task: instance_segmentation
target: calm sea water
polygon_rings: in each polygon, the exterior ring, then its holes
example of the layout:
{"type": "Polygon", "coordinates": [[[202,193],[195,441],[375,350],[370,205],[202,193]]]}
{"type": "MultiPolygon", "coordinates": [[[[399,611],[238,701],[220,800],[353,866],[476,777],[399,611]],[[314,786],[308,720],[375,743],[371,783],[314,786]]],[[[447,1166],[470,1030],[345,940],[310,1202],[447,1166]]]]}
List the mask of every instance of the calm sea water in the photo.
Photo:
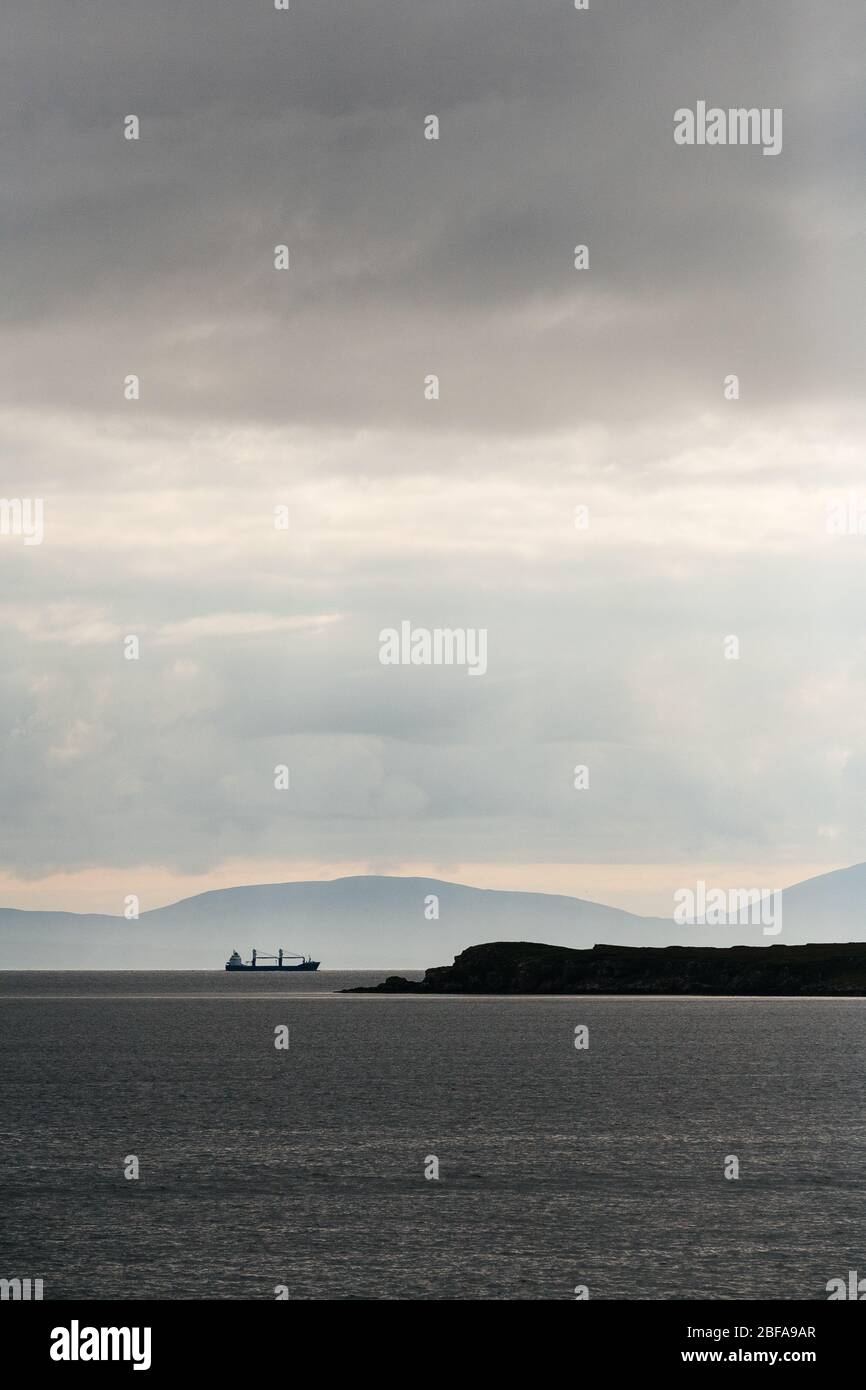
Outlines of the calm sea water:
{"type": "Polygon", "coordinates": [[[241,978],[219,973],[47,973],[0,975],[2,1275],[44,1278],[46,1298],[271,1299],[280,1284],[296,1299],[569,1299],[579,1283],[600,1299],[825,1299],[828,1279],[866,1268],[866,1002],[831,1000],[344,997],[330,991],[379,978],[358,974],[241,978]],[[289,1025],[289,1051],[274,1049],[274,1028],[289,1025]],[[589,1026],[589,1049],[574,1049],[574,1028],[589,1026]],[[728,1154],[739,1159],[739,1181],[722,1176],[728,1154]],[[140,1161],[138,1181],[123,1177],[128,1154],[140,1161]],[[440,1180],[425,1180],[425,1159],[438,1158],[440,1180]]]}

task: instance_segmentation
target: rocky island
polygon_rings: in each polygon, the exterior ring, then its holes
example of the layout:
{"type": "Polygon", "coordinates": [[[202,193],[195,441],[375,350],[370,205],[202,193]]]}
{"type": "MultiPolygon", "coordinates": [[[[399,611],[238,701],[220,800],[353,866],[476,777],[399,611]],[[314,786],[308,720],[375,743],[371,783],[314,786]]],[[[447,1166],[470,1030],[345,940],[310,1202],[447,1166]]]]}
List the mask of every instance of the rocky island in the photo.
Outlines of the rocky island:
{"type": "Polygon", "coordinates": [[[714,948],[687,946],[656,948],[602,945],[583,950],[529,942],[496,942],[472,946],[456,956],[453,965],[429,968],[421,982],[392,975],[376,986],[340,991],[347,993],[430,994],[557,994],[866,996],[866,942],[784,946],[714,948]]]}

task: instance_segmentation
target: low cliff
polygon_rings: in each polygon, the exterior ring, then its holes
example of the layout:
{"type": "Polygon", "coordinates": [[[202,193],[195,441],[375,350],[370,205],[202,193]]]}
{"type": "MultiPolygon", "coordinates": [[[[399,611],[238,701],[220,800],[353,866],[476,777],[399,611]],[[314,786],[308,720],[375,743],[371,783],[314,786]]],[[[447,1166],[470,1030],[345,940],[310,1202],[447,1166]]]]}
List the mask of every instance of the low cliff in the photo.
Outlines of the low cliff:
{"type": "Polygon", "coordinates": [[[457,955],[452,966],[428,968],[421,983],[393,975],[377,986],[344,991],[348,993],[461,994],[621,994],[866,996],[866,943],[714,948],[679,946],[652,948],[597,945],[587,951],[536,943],[496,942],[470,947],[457,955]]]}

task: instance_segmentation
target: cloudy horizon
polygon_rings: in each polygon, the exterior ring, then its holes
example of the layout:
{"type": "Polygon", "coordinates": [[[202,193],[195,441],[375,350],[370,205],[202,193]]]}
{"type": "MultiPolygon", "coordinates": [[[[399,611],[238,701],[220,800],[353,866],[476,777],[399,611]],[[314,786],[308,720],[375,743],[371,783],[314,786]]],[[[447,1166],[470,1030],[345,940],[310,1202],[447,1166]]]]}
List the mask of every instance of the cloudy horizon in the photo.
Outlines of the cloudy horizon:
{"type": "Polygon", "coordinates": [[[852,1],[694,7],[682,0],[653,4],[396,4],[389,0],[241,7],[223,0],[120,10],[103,0],[14,4],[3,19],[4,263],[2,497],[44,501],[42,544],[0,535],[3,572],[0,710],[4,811],[0,906],[119,912],[129,892],[147,909],[213,887],[360,873],[420,874],[494,887],[560,892],[659,915],[679,883],[773,887],[864,860],[866,624],[859,599],[866,553],[862,307],[863,10],[852,1]],[[785,110],[782,151],[676,145],[674,112],[698,102],[785,110]],[[488,669],[382,665],[379,634],[401,626],[485,631],[488,669]],[[575,246],[588,246],[588,269],[575,269],[575,246]]]}

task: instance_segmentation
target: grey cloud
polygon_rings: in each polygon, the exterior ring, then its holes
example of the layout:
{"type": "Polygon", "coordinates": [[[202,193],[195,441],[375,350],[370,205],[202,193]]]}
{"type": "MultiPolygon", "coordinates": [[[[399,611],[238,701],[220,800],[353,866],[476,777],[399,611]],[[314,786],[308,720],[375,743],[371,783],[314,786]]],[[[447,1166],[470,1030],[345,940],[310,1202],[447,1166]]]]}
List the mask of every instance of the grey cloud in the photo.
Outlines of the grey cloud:
{"type": "MultiPolygon", "coordinates": [[[[579,15],[557,6],[425,7],[326,5],[255,17],[232,6],[158,7],[120,17],[97,6],[84,11],[103,20],[98,45],[67,27],[62,66],[44,29],[36,46],[64,102],[11,128],[7,212],[14,251],[5,346],[11,400],[106,412],[119,407],[120,364],[144,378],[143,415],[484,431],[567,427],[577,421],[700,412],[717,400],[721,375],[735,369],[749,382],[742,410],[772,408],[781,400],[851,394],[863,368],[857,299],[840,310],[815,283],[839,238],[812,191],[827,182],[827,141],[844,167],[852,140],[862,149],[861,114],[812,80],[815,42],[835,61],[846,35],[787,5],[729,9],[709,21],[686,4],[579,15]],[[672,143],[672,112],[702,92],[712,99],[786,105],[784,157],[763,161],[755,150],[683,150],[672,143]],[[122,113],[143,105],[144,139],[136,146],[120,138],[122,113]],[[445,117],[439,144],[424,142],[420,125],[428,108],[445,117]],[[443,398],[431,412],[420,387],[430,370],[442,375],[443,398]],[[272,269],[272,247],[283,239],[292,247],[293,269],[283,276],[272,269]],[[572,270],[572,246],[590,243],[591,271],[572,270]]],[[[34,52],[19,14],[7,59],[16,110],[16,28],[24,52],[34,52]]]]}
{"type": "Polygon", "coordinates": [[[564,3],[293,3],[289,16],[235,3],[8,5],[0,77],[4,142],[3,495],[46,495],[46,544],[27,553],[5,539],[0,732],[8,865],[30,874],[58,866],[164,864],[198,872],[231,857],[606,861],[813,853],[820,827],[839,827],[838,860],[862,858],[862,625],[858,542],[825,544],[821,495],[805,522],[788,514],[810,489],[857,486],[862,464],[862,101],[854,79],[864,50],[862,5],[627,3],[577,13],[564,3]],[[403,620],[489,629],[491,670],[482,682],[457,671],[386,670],[377,663],[378,630],[403,620]],[[785,107],[783,155],[674,147],[673,110],[696,100],[785,107]],[[235,614],[338,617],[320,632],[186,629],[168,643],[166,628],[235,614]],[[569,511],[600,490],[586,547],[574,533],[569,511]],[[275,545],[268,512],[285,500],[294,514],[287,544],[275,545]],[[277,803],[271,774],[276,761],[291,763],[294,791],[277,803]],[[591,764],[592,794],[582,801],[570,779],[576,761],[591,764]],[[741,663],[722,662],[720,638],[733,630],[744,640],[741,663]],[[123,662],[119,635],[141,631],[143,661],[123,662]],[[142,401],[121,402],[126,373],[141,375],[142,401]],[[142,116],[142,141],[122,141],[125,113],[142,116]],[[291,272],[271,269],[277,241],[291,245],[291,272]],[[741,375],[742,400],[722,401],[726,373],[741,375]],[[590,272],[572,269],[574,243],[590,244],[590,272]],[[428,112],[443,118],[439,143],[421,138],[428,112]],[[440,374],[441,401],[423,401],[422,379],[440,374]]]}

